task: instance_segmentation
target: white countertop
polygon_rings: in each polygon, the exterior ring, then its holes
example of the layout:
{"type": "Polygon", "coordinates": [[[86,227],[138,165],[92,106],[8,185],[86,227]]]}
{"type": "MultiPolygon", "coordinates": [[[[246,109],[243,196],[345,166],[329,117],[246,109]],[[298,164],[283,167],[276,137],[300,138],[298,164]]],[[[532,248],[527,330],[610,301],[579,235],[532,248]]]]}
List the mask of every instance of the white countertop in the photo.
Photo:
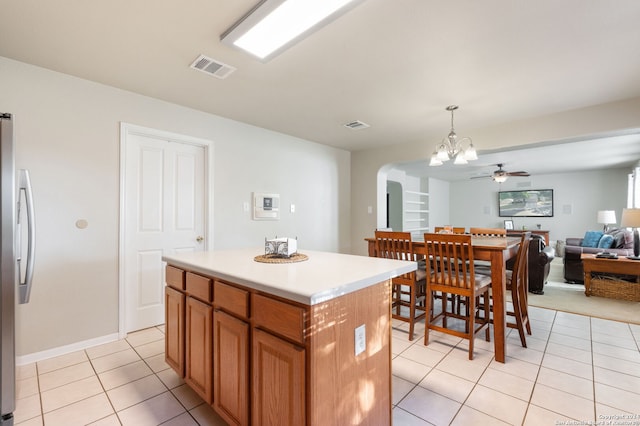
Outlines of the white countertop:
{"type": "Polygon", "coordinates": [[[302,262],[277,264],[256,262],[254,257],[264,254],[264,247],[239,249],[185,253],[163,256],[163,260],[174,266],[241,285],[309,305],[317,304],[370,286],[416,269],[418,263],[412,262],[307,250],[298,251],[308,256],[308,260],[302,262]]]}

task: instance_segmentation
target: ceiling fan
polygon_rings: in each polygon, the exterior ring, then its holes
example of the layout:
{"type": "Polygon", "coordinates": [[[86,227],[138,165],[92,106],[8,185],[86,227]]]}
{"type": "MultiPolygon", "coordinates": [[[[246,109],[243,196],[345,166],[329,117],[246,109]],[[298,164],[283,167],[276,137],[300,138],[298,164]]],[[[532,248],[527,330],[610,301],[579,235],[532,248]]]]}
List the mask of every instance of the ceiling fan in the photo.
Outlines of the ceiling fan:
{"type": "Polygon", "coordinates": [[[513,176],[519,177],[523,177],[530,176],[529,172],[521,171],[513,172],[509,172],[503,169],[503,163],[499,163],[495,165],[498,166],[498,170],[495,170],[491,175],[481,176],[472,177],[472,179],[477,178],[482,178],[489,177],[496,182],[501,183],[506,181],[508,177],[513,176]]]}

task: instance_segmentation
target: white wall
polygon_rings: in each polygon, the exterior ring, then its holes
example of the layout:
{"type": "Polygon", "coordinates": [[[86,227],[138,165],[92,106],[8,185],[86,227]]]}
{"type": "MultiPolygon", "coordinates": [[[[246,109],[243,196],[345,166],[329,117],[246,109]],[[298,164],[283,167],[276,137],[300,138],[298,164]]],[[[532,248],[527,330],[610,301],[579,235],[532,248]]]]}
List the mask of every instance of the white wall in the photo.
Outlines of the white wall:
{"type": "Polygon", "coordinates": [[[430,230],[433,231],[435,226],[454,225],[451,219],[450,210],[450,183],[439,179],[429,178],[428,181],[429,203],[429,218],[430,230]]]}
{"type": "Polygon", "coordinates": [[[423,187],[423,183],[420,178],[413,176],[409,176],[403,171],[392,169],[387,174],[387,182],[392,181],[400,184],[402,191],[402,202],[399,206],[400,210],[399,214],[402,219],[402,227],[391,227],[395,230],[401,230],[407,232],[411,232],[415,234],[419,234],[423,231],[415,231],[415,229],[428,225],[428,215],[408,212],[404,210],[428,209],[428,200],[415,194],[409,194],[405,191],[421,192],[425,192],[428,190],[423,187]],[[415,205],[410,202],[417,201],[426,202],[427,204],[423,206],[415,205]],[[418,222],[415,220],[424,220],[424,222],[418,222]]]}
{"type": "Polygon", "coordinates": [[[563,240],[569,237],[582,237],[587,230],[599,230],[604,226],[596,223],[596,214],[598,210],[615,210],[618,221],[621,217],[622,208],[626,206],[627,188],[627,176],[632,169],[618,169],[532,176],[528,178],[509,178],[504,184],[498,184],[489,179],[480,179],[450,183],[451,199],[451,223],[457,226],[503,227],[505,218],[498,216],[498,191],[526,189],[554,189],[554,216],[549,218],[525,218],[513,217],[515,230],[525,226],[529,229],[536,229],[536,224],[540,224],[542,229],[550,231],[550,240],[563,240]]]}
{"type": "Polygon", "coordinates": [[[17,62],[0,57],[0,111],[15,114],[17,168],[30,168],[37,214],[37,243],[34,287],[29,305],[20,306],[17,313],[17,352],[23,355],[110,335],[118,330],[119,124],[124,122],[214,141],[214,210],[212,214],[214,230],[213,248],[261,245],[265,236],[298,236],[302,249],[350,252],[350,153],[139,95],[17,62]],[[243,210],[243,202],[251,202],[252,191],[279,192],[284,208],[279,222],[254,221],[243,210]],[[86,219],[89,225],[84,231],[73,226],[78,219],[86,219]],[[289,203],[296,203],[296,214],[289,213],[289,203]]]}

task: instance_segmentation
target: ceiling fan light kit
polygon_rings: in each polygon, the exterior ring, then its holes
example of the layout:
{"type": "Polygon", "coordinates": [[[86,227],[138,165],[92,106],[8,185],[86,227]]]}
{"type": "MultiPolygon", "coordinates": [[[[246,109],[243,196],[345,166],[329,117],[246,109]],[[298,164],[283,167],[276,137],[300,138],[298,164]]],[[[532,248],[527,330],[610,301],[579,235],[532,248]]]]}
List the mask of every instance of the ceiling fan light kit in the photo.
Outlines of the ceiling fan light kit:
{"type": "Polygon", "coordinates": [[[459,139],[454,130],[454,119],[453,115],[455,110],[459,108],[457,105],[450,105],[445,109],[451,112],[451,129],[449,133],[436,148],[431,157],[429,166],[439,166],[453,158],[456,165],[466,164],[470,161],[478,160],[477,153],[470,137],[466,137],[459,139]]]}
{"type": "Polygon", "coordinates": [[[499,163],[495,165],[498,166],[498,170],[495,170],[491,175],[483,176],[475,176],[470,179],[490,177],[494,182],[501,183],[505,182],[510,176],[526,177],[531,175],[525,171],[509,172],[503,169],[504,164],[499,163]]]}

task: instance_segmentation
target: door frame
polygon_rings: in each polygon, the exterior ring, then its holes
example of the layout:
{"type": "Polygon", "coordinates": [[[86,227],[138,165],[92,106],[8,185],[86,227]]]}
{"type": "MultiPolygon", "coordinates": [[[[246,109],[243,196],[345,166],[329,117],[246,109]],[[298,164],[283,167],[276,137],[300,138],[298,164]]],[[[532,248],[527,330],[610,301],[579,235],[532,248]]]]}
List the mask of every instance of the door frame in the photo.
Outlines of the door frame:
{"type": "Polygon", "coordinates": [[[120,122],[120,170],[119,174],[120,184],[119,192],[120,198],[119,221],[119,244],[118,265],[119,295],[118,334],[120,339],[126,338],[125,325],[125,317],[126,313],[125,304],[125,273],[124,275],[126,237],[125,233],[126,225],[126,217],[125,213],[127,209],[125,193],[126,181],[128,135],[136,135],[167,140],[178,143],[201,146],[204,150],[204,210],[204,227],[205,237],[204,250],[213,250],[213,222],[209,212],[213,212],[214,200],[213,190],[214,186],[214,175],[213,171],[214,157],[214,143],[209,140],[194,137],[136,125],[128,123],[120,122]]]}

